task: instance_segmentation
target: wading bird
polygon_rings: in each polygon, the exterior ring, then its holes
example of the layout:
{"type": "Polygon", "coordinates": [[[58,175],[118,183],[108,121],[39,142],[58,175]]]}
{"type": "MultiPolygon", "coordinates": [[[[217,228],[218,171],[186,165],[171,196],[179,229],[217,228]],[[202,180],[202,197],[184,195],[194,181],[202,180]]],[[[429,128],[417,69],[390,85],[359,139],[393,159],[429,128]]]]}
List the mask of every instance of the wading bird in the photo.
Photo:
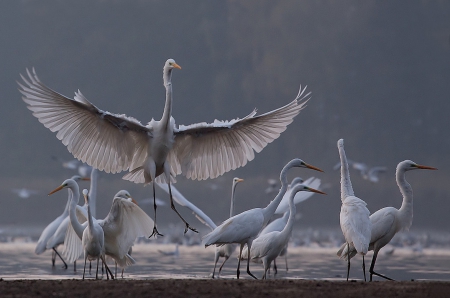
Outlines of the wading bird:
{"type": "MultiPolygon", "coordinates": [[[[341,161],[341,197],[342,203],[340,215],[340,225],[345,238],[347,247],[353,245],[358,253],[362,255],[363,261],[362,265],[364,276],[364,280],[366,280],[364,256],[368,251],[371,234],[371,222],[369,218],[370,213],[366,206],[365,202],[354,195],[349,173],[348,165],[344,148],[344,143],[343,139],[339,139],[337,144],[341,161]]],[[[347,275],[347,280],[348,282],[350,267],[350,258],[348,258],[347,275]]]]}
{"type": "MultiPolygon", "coordinates": [[[[293,167],[297,167],[308,168],[323,172],[319,168],[312,166],[297,158],[290,161],[281,171],[280,176],[281,188],[275,199],[271,201],[267,207],[263,208],[254,208],[241,213],[234,216],[225,221],[211,232],[203,237],[203,243],[206,247],[214,244],[218,246],[230,243],[236,243],[240,244],[239,256],[242,256],[242,251],[245,244],[248,246],[250,252],[252,242],[257,236],[262,229],[268,222],[273,215],[278,205],[282,199],[287,189],[288,184],[287,179],[287,171],[293,167]]],[[[240,257],[238,258],[237,278],[239,279],[240,271],[240,257]]],[[[257,279],[249,270],[249,262],[247,262],[247,273],[254,278],[257,279]]],[[[248,259],[250,258],[250,254],[248,252],[248,259]]]]}
{"type": "MultiPolygon", "coordinates": [[[[399,210],[393,207],[386,207],[379,210],[371,215],[370,218],[372,224],[371,235],[369,250],[373,250],[374,252],[369,272],[370,272],[370,281],[372,281],[372,276],[375,275],[392,281],[392,279],[384,275],[378,273],[374,271],[375,263],[380,249],[387,245],[395,235],[397,233],[402,230],[409,230],[412,223],[413,215],[413,193],[411,185],[406,180],[405,175],[407,171],[419,169],[433,170],[437,170],[436,168],[428,166],[420,165],[410,160],[406,160],[399,163],[396,170],[396,181],[404,200],[399,210]]],[[[337,255],[344,259],[351,259],[356,253],[355,246],[341,245],[337,255]]]]}
{"type": "Polygon", "coordinates": [[[88,190],[84,188],[83,195],[85,199],[85,203],[87,210],[87,226],[84,230],[82,236],[82,244],[84,251],[84,260],[83,281],[85,277],[86,264],[87,258],[90,261],[97,260],[96,279],[98,279],[98,271],[99,259],[101,259],[106,266],[105,258],[104,235],[103,229],[93,217],[91,213],[89,201],[88,190]]]}
{"type": "MultiPolygon", "coordinates": [[[[244,118],[227,121],[215,120],[212,124],[202,123],[177,127],[172,116],[172,72],[174,68],[182,69],[173,59],[167,59],[163,69],[163,78],[166,91],[166,101],[161,121],[152,120],[146,125],[131,117],[107,112],[99,109],[85,98],[80,91],[76,92],[74,100],[62,95],[49,88],[40,81],[35,72],[31,73],[27,70],[28,79],[21,75],[24,84],[18,83],[25,103],[42,124],[53,132],[57,132],[56,136],[76,158],[102,171],[113,173],[130,170],[123,178],[136,183],[150,183],[158,177],[158,181],[168,183],[170,191],[170,184],[175,181],[175,176],[183,173],[187,178],[201,180],[218,177],[224,173],[243,166],[254,158],[254,151],[259,152],[269,143],[278,138],[281,134],[305,106],[310,93],[305,94],[306,88],[300,90],[297,96],[291,103],[270,112],[256,116],[256,109],[244,118]]],[[[171,206],[185,224],[185,232],[189,229],[196,231],[178,214],[170,194],[171,206]]],[[[159,235],[155,224],[152,235],[159,235]]],[[[156,199],[154,183],[153,185],[153,198],[156,199]]],[[[154,205],[156,222],[156,203],[154,205]]]]}
{"type": "Polygon", "coordinates": [[[277,258],[288,243],[293,227],[294,220],[296,212],[296,207],[294,201],[295,193],[302,191],[324,194],[326,194],[320,191],[301,184],[296,184],[291,191],[289,201],[290,214],[287,223],[281,231],[274,231],[261,235],[253,240],[249,254],[252,261],[257,262],[262,262],[264,267],[264,274],[262,279],[266,279],[267,272],[272,262],[277,258]]]}
{"type": "MultiPolygon", "coordinates": [[[[55,236],[58,232],[59,228],[63,225],[65,218],[68,218],[70,202],[71,202],[72,193],[70,190],[68,193],[68,199],[65,207],[63,213],[46,226],[40,236],[35,249],[35,253],[38,255],[42,254],[46,249],[52,249],[52,265],[54,268],[55,264],[56,256],[58,256],[64,264],[64,269],[67,269],[67,264],[58,252],[57,247],[64,242],[53,242],[55,236]]],[[[80,176],[76,175],[71,178],[75,181],[85,180],[89,180],[89,178],[84,178],[80,176]]]]}

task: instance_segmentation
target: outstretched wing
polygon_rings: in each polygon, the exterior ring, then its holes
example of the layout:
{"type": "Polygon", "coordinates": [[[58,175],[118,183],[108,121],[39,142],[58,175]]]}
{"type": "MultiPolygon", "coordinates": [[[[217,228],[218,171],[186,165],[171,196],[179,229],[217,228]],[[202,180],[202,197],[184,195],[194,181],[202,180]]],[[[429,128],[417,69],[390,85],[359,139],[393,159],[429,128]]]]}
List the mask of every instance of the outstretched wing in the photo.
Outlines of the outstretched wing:
{"type": "Polygon", "coordinates": [[[281,134],[306,105],[310,93],[305,94],[306,87],[300,90],[298,96],[290,103],[276,110],[257,116],[255,111],[242,119],[237,119],[229,121],[216,121],[212,124],[200,123],[187,126],[180,126],[175,132],[175,144],[168,158],[172,164],[172,168],[178,175],[182,172],[187,178],[201,180],[218,177],[224,173],[243,166],[254,158],[254,151],[259,152],[269,143],[278,138],[281,134]]]}
{"type": "Polygon", "coordinates": [[[78,90],[73,100],[54,91],[46,86],[40,81],[35,72],[30,73],[27,68],[28,79],[21,75],[25,84],[18,83],[20,87],[19,91],[23,94],[23,99],[38,120],[53,132],[57,132],[57,136],[74,156],[84,162],[100,170],[110,173],[115,173],[132,168],[136,163],[139,167],[147,156],[148,139],[151,135],[151,128],[144,126],[136,119],[123,115],[113,114],[99,109],[87,100],[78,90]]]}
{"type": "Polygon", "coordinates": [[[154,223],[152,219],[136,204],[126,199],[115,197],[110,212],[104,220],[99,220],[98,222],[104,231],[105,239],[105,246],[116,246],[120,258],[123,258],[128,252],[128,251],[133,244],[137,237],[144,236],[148,237],[152,234],[154,223]]]}

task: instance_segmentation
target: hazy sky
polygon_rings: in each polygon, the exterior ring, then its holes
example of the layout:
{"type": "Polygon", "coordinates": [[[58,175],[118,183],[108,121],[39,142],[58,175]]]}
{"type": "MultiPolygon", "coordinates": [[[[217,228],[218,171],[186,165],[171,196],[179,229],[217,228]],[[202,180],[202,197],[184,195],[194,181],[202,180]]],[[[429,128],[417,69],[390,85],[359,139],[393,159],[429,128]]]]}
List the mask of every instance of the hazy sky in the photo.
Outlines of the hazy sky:
{"type": "MultiPolygon", "coordinates": [[[[437,172],[417,171],[406,174],[415,194],[414,228],[445,229],[450,220],[447,214],[450,208],[448,182],[450,178],[449,138],[450,50],[450,4],[446,1],[411,1],[407,2],[349,1],[330,2],[304,1],[236,1],[206,2],[173,1],[4,1],[0,2],[1,69],[0,84],[3,107],[0,120],[1,160],[4,170],[0,175],[0,191],[1,195],[0,224],[45,224],[62,212],[66,198],[65,192],[57,198],[47,197],[47,193],[73,174],[53,159],[70,160],[71,156],[55,135],[38,122],[26,108],[16,84],[25,69],[35,67],[43,83],[70,98],[79,88],[87,98],[101,109],[135,117],[144,123],[161,117],[165,96],[162,81],[162,66],[167,58],[174,58],[184,69],[173,74],[174,100],[173,115],[179,125],[244,117],[256,107],[260,114],[279,107],[294,99],[300,84],[307,85],[314,95],[307,106],[276,142],[269,145],[246,166],[214,180],[197,182],[178,177],[177,187],[217,222],[225,219],[228,213],[231,180],[236,175],[247,181],[238,186],[236,212],[265,205],[273,198],[265,195],[266,179],[278,177],[281,169],[292,158],[298,157],[325,170],[323,174],[294,169],[289,177],[321,177],[328,197],[314,197],[298,208],[304,217],[298,224],[304,226],[338,226],[340,209],[339,172],[331,169],[339,159],[336,142],[344,137],[348,159],[389,167],[376,185],[351,172],[355,193],[367,202],[371,213],[387,205],[400,207],[401,196],[395,183],[394,174],[397,163],[405,159],[440,168],[437,172]],[[20,200],[9,189],[22,187],[38,189],[41,194],[28,200],[20,200]]],[[[150,197],[152,188],[121,181],[120,176],[101,173],[99,185],[100,199],[98,213],[103,216],[108,212],[112,197],[120,188],[126,188],[139,199],[150,197]]],[[[160,209],[167,221],[178,221],[170,210],[160,209]]],[[[159,197],[168,200],[164,192],[159,192],[159,197]]]]}

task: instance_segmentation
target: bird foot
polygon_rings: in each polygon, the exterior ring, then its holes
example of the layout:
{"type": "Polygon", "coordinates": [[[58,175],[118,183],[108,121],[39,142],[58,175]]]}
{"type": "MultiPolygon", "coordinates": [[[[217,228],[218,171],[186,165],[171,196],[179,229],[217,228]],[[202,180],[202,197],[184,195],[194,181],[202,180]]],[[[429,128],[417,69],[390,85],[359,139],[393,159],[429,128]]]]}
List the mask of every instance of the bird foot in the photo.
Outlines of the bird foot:
{"type": "Polygon", "coordinates": [[[148,237],[151,238],[153,236],[155,236],[155,238],[158,236],[163,236],[163,234],[160,234],[157,229],[156,226],[154,226],[153,231],[151,235],[148,237]]]}
{"type": "Polygon", "coordinates": [[[192,227],[187,223],[186,224],[184,233],[185,235],[188,230],[189,229],[194,232],[197,233],[199,232],[194,228],[192,227]]]}

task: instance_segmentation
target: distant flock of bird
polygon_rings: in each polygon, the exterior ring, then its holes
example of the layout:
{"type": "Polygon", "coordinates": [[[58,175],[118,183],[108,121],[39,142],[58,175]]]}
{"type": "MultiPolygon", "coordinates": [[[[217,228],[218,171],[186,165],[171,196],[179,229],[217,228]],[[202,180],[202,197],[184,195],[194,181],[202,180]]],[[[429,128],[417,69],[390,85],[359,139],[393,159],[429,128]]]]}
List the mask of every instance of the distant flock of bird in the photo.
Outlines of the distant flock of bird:
{"type": "MultiPolygon", "coordinates": [[[[27,77],[21,75],[23,82],[18,83],[22,98],[37,119],[60,139],[74,157],[92,167],[90,190],[83,189],[84,206],[78,205],[81,194],[77,182],[86,177],[76,176],[66,180],[48,195],[64,189],[69,191],[68,199],[64,212],[46,227],[39,238],[35,252],[39,254],[52,249],[52,265],[57,256],[65,263],[75,263],[83,254],[84,258],[83,280],[85,275],[87,261],[97,261],[96,279],[100,260],[105,268],[107,279],[117,277],[117,268],[124,268],[136,262],[131,255],[132,247],[137,237],[162,236],[156,225],[157,206],[154,186],[158,185],[169,194],[171,207],[185,224],[185,234],[188,229],[197,232],[177,211],[174,202],[191,209],[203,223],[211,228],[211,232],[202,237],[203,246],[216,245],[212,278],[216,277],[216,267],[220,257],[225,258],[219,269],[219,274],[239,243],[238,265],[236,277],[240,278],[240,261],[245,260],[263,263],[264,270],[263,279],[267,278],[267,272],[278,256],[286,256],[287,244],[292,233],[297,204],[314,193],[326,194],[318,189],[321,181],[294,179],[289,185],[286,173],[292,168],[304,168],[324,172],[296,157],[284,166],[280,174],[281,187],[273,200],[264,208],[256,208],[234,215],[234,196],[236,185],[244,179],[233,178],[230,212],[230,217],[218,226],[205,214],[186,199],[173,185],[177,175],[182,174],[193,180],[213,179],[227,172],[243,166],[268,144],[278,138],[305,106],[311,96],[301,87],[295,99],[285,106],[257,116],[255,110],[241,119],[177,126],[172,115],[172,71],[181,68],[173,59],[168,59],[163,68],[163,81],[166,92],[165,106],[161,120],[152,120],[145,125],[133,117],[106,112],[96,107],[78,90],[73,100],[52,90],[40,81],[34,70],[27,72],[27,77]],[[105,219],[96,219],[97,170],[113,173],[129,171],[123,178],[136,183],[152,184],[154,212],[154,219],[150,218],[137,204],[126,190],[119,191],[113,199],[111,210],[105,219]],[[107,255],[115,261],[116,273],[112,274],[106,262],[107,255]],[[57,249],[63,243],[64,248],[61,256],[57,249]],[[274,220],[274,214],[284,214],[279,218],[274,220]]],[[[437,169],[407,160],[398,163],[396,174],[397,183],[403,196],[403,202],[400,208],[386,207],[370,215],[365,202],[354,195],[349,173],[349,165],[360,171],[363,177],[373,182],[378,182],[378,173],[385,171],[385,167],[371,167],[347,160],[344,149],[344,142],[341,138],[338,142],[340,161],[334,168],[341,170],[341,201],[340,224],[345,240],[336,255],[347,261],[347,281],[349,276],[351,258],[358,254],[362,255],[364,277],[366,281],[364,257],[371,249],[374,253],[369,271],[371,282],[373,274],[386,279],[391,278],[373,271],[379,250],[391,241],[396,233],[411,226],[413,213],[412,202],[412,188],[405,178],[405,172],[414,169],[437,169]]],[[[266,192],[271,193],[277,189],[273,182],[266,192]]],[[[248,261],[246,272],[256,279],[250,270],[248,261]]]]}

